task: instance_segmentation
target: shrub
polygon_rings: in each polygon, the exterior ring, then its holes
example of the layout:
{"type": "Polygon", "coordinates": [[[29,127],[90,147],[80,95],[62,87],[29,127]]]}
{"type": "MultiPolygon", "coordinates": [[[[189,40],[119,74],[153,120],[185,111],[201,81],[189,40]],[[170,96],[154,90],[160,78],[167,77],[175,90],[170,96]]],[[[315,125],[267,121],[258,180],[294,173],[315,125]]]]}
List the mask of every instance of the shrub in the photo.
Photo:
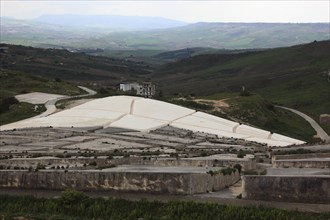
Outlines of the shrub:
{"type": "Polygon", "coordinates": [[[239,158],[245,158],[243,157],[247,154],[245,152],[241,151],[237,154],[238,159],[239,158]]]}
{"type": "Polygon", "coordinates": [[[65,205],[73,205],[82,202],[89,198],[82,192],[78,191],[74,189],[67,189],[61,193],[61,195],[60,199],[62,204],[65,205]]]}
{"type": "Polygon", "coordinates": [[[97,164],[97,162],[95,161],[93,161],[88,164],[91,166],[96,166],[97,164]]]}
{"type": "Polygon", "coordinates": [[[240,164],[236,164],[235,163],[234,168],[238,170],[239,173],[241,173],[242,166],[240,164]]]}

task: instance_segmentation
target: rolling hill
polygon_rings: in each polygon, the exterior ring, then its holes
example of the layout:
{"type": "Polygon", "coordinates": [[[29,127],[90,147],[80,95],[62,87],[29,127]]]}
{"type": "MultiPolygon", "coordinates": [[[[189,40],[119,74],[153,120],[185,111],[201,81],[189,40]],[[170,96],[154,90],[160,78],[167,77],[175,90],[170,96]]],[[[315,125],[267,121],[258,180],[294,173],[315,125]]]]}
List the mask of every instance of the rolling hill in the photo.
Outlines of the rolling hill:
{"type": "Polygon", "coordinates": [[[126,49],[151,49],[174,50],[192,47],[208,47],[220,49],[243,49],[266,48],[270,48],[288,46],[304,43],[316,40],[327,40],[330,38],[329,31],[329,23],[311,23],[307,24],[279,23],[196,23],[180,27],[161,30],[156,30],[140,32],[118,33],[113,33],[99,39],[112,43],[116,46],[126,49]]]}
{"type": "Polygon", "coordinates": [[[198,23],[181,26],[183,23],[171,23],[172,21],[164,21],[158,18],[148,18],[145,24],[142,18],[137,19],[121,17],[118,24],[114,22],[106,22],[116,18],[106,17],[93,17],[93,19],[86,16],[71,17],[67,20],[65,15],[52,17],[50,16],[41,17],[35,20],[19,20],[1,17],[1,43],[17,44],[48,48],[99,48],[111,50],[137,50],[166,51],[197,47],[223,49],[243,49],[270,48],[288,46],[314,41],[327,40],[330,38],[329,29],[329,23],[307,23],[301,24],[297,23],[198,23]],[[153,30],[140,31],[144,24],[153,30]],[[129,31],[135,24],[139,31],[129,31]],[[172,26],[170,28],[159,28],[172,26]],[[180,27],[172,27],[176,25],[180,27]]]}
{"type": "Polygon", "coordinates": [[[236,54],[219,54],[201,55],[188,58],[175,62],[163,65],[159,70],[155,72],[153,79],[157,81],[164,94],[175,94],[180,93],[184,95],[193,94],[199,96],[209,96],[217,93],[230,92],[239,92],[243,86],[252,93],[258,93],[272,102],[301,110],[318,120],[319,115],[325,113],[329,113],[330,105],[330,93],[329,78],[328,74],[330,69],[330,41],[323,41],[306,44],[262,51],[248,52],[236,54]]]}
{"type": "Polygon", "coordinates": [[[42,23],[59,25],[63,26],[78,27],[87,27],[106,28],[112,31],[117,30],[138,30],[159,29],[177,27],[182,26],[188,24],[185,22],[159,17],[128,16],[116,15],[83,15],[63,14],[58,15],[42,15],[32,21],[34,21],[42,23]]]}
{"type": "Polygon", "coordinates": [[[21,46],[14,45],[0,44],[0,47],[9,48],[0,54],[2,68],[7,70],[20,71],[32,75],[36,75],[52,79],[57,78],[73,82],[86,83],[109,84],[114,85],[122,81],[130,79],[135,80],[144,79],[151,74],[152,70],[150,66],[141,62],[136,62],[119,59],[115,59],[106,57],[94,56],[87,55],[83,53],[72,53],[67,50],[49,49],[45,49],[21,46]]]}
{"type": "MultiPolygon", "coordinates": [[[[308,44],[282,48],[263,50],[242,50],[231,51],[210,49],[211,54],[197,55],[209,50],[205,48],[196,48],[167,52],[162,52],[157,55],[159,59],[183,59],[160,66],[156,68],[142,62],[135,62],[127,60],[87,55],[83,53],[73,53],[66,50],[47,49],[1,44],[0,56],[1,60],[1,99],[8,98],[20,93],[32,91],[44,91],[64,94],[77,94],[76,87],[65,82],[66,81],[92,86],[96,89],[106,86],[114,86],[120,82],[127,80],[140,81],[150,79],[158,84],[158,90],[162,90],[165,100],[177,93],[186,96],[191,94],[206,99],[221,99],[236,96],[243,85],[253,96],[227,100],[232,108],[221,111],[210,110],[212,114],[246,123],[308,141],[314,141],[312,137],[313,131],[304,120],[283,110],[273,110],[273,103],[299,109],[317,119],[320,113],[329,113],[330,105],[329,101],[330,93],[328,73],[330,66],[329,62],[330,41],[322,41],[308,44]]],[[[35,114],[33,106],[21,104],[10,109],[22,110],[13,115],[1,114],[0,120],[16,120],[24,118],[27,112],[31,115],[35,114]]]]}

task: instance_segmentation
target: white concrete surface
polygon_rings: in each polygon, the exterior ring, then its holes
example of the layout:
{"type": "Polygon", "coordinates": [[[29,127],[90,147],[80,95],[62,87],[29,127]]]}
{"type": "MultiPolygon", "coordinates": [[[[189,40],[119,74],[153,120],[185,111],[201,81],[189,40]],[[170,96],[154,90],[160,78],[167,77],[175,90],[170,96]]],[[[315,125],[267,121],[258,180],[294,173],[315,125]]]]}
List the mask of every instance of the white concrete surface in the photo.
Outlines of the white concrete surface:
{"type": "MultiPolygon", "coordinates": [[[[66,111],[62,111],[56,114],[57,117],[79,117],[98,118],[103,119],[106,121],[111,122],[117,120],[125,115],[125,113],[115,112],[108,111],[102,110],[86,109],[74,108],[66,111]]],[[[51,117],[53,116],[48,116],[51,117]]]]}
{"type": "Polygon", "coordinates": [[[68,96],[66,96],[62,95],[45,93],[37,92],[32,92],[34,93],[29,93],[25,94],[17,95],[14,97],[20,102],[25,102],[33,104],[44,104],[48,101],[54,99],[63,98],[68,96]]]}
{"type": "Polygon", "coordinates": [[[301,145],[299,144],[303,144],[306,143],[297,139],[292,138],[282,135],[275,133],[274,132],[271,136],[271,140],[283,141],[290,142],[294,144],[301,145]]]}
{"type": "Polygon", "coordinates": [[[138,99],[134,101],[133,106],[133,110],[132,114],[145,117],[163,120],[170,121],[172,121],[191,114],[197,111],[190,109],[176,105],[160,101],[149,99],[138,99]]]}
{"type": "Polygon", "coordinates": [[[260,129],[245,125],[239,125],[236,129],[236,133],[247,135],[252,136],[250,137],[255,137],[259,138],[268,139],[271,133],[268,131],[267,131],[260,129]]]}
{"type": "Polygon", "coordinates": [[[236,122],[235,122],[225,119],[212,115],[204,113],[205,112],[197,112],[191,115],[193,115],[194,116],[205,119],[209,121],[211,121],[221,124],[221,125],[233,128],[237,127],[240,124],[236,122]]]}
{"type": "Polygon", "coordinates": [[[118,127],[123,128],[136,130],[141,131],[148,131],[156,129],[167,125],[168,123],[167,121],[157,120],[149,118],[142,117],[140,116],[131,115],[127,115],[125,116],[119,120],[112,123],[111,123],[109,127],[118,127]]]}
{"type": "Polygon", "coordinates": [[[296,144],[301,144],[305,142],[278,134],[272,134],[268,131],[263,130],[245,125],[239,125],[239,123],[190,109],[156,100],[147,99],[139,97],[121,96],[115,96],[94,100],[75,107],[46,117],[36,118],[21,121],[6,125],[0,127],[0,130],[7,130],[21,128],[44,127],[91,127],[98,126],[123,128],[146,132],[168,125],[179,128],[190,130],[194,132],[202,132],[216,135],[220,137],[243,139],[250,141],[267,144],[269,146],[279,146],[281,147],[296,144]]]}
{"type": "Polygon", "coordinates": [[[223,124],[219,123],[215,121],[209,120],[203,118],[197,117],[193,115],[189,115],[189,116],[184,117],[174,121],[173,123],[176,124],[183,124],[192,126],[197,127],[206,128],[211,129],[224,131],[233,133],[233,128],[235,127],[230,127],[223,124]]]}
{"type": "Polygon", "coordinates": [[[142,99],[138,97],[122,96],[114,96],[112,97],[104,98],[95,100],[81,105],[76,107],[76,108],[83,109],[92,109],[109,111],[116,112],[120,112],[124,113],[129,114],[131,110],[132,101],[138,99],[142,99]]]}
{"type": "Polygon", "coordinates": [[[241,139],[251,137],[247,135],[238,134],[215,129],[202,127],[197,127],[193,125],[182,124],[180,123],[174,122],[170,124],[172,125],[171,126],[178,128],[189,130],[196,132],[202,132],[216,135],[219,137],[236,138],[241,139]]]}

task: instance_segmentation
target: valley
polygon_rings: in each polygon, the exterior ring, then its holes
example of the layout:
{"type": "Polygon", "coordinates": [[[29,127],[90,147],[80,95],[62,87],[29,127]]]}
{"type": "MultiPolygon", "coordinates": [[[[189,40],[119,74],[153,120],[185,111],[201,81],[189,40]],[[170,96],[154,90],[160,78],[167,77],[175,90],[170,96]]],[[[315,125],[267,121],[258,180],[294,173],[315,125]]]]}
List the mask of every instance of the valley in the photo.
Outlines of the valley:
{"type": "Polygon", "coordinates": [[[99,15],[45,15],[23,20],[1,16],[0,69],[0,219],[129,219],[134,220],[167,219],[329,219],[330,149],[329,141],[330,127],[330,46],[329,23],[198,22],[192,23],[158,17],[99,15]]]}

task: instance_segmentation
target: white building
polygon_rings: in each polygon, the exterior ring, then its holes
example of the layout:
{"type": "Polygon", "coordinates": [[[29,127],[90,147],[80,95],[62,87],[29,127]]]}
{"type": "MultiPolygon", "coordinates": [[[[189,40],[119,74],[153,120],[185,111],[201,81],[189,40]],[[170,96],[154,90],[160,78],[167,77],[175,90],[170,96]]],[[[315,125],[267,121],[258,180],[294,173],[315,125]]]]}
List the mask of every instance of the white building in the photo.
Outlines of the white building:
{"type": "Polygon", "coordinates": [[[145,97],[150,97],[154,96],[156,92],[156,88],[154,84],[151,82],[143,82],[141,83],[124,83],[120,84],[120,90],[126,92],[134,90],[136,91],[136,94],[145,97]]]}
{"type": "Polygon", "coordinates": [[[125,91],[125,92],[127,91],[138,90],[138,88],[139,84],[137,83],[123,83],[121,84],[120,85],[120,89],[121,91],[125,91]]]}

